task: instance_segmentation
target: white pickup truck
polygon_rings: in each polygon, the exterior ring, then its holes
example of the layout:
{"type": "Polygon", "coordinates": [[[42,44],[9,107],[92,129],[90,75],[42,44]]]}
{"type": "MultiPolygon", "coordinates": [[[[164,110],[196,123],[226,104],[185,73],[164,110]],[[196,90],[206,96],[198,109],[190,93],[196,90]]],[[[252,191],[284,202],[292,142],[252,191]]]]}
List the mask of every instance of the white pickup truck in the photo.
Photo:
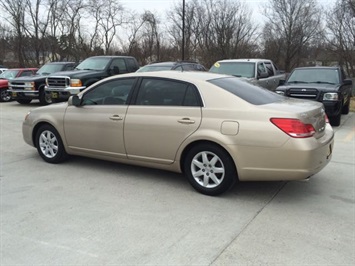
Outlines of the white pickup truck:
{"type": "Polygon", "coordinates": [[[252,83],[273,91],[279,86],[280,80],[285,80],[286,78],[284,71],[280,71],[272,61],[267,59],[231,59],[227,60],[222,60],[218,61],[210,68],[209,72],[232,75],[238,77],[242,78],[252,83]]]}

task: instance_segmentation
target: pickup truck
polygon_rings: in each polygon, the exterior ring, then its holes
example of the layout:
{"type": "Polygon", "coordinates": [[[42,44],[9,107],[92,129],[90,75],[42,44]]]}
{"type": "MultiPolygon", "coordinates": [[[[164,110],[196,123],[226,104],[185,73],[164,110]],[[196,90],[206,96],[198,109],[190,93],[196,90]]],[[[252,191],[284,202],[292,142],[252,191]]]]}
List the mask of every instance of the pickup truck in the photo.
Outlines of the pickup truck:
{"type": "Polygon", "coordinates": [[[8,91],[8,84],[9,80],[19,77],[33,76],[38,70],[37,68],[15,68],[13,69],[9,69],[0,74],[0,101],[3,102],[7,102],[11,100],[11,96],[8,91]]]}
{"type": "Polygon", "coordinates": [[[282,71],[278,70],[277,66],[270,60],[266,59],[230,59],[228,60],[222,60],[218,61],[210,68],[209,72],[232,75],[244,79],[249,82],[253,84],[258,85],[269,90],[274,91],[278,87],[281,80],[285,80],[286,74],[282,71]]]}
{"type": "Polygon", "coordinates": [[[348,114],[350,109],[350,100],[352,92],[352,80],[347,78],[343,69],[338,66],[333,67],[305,67],[295,68],[290,74],[287,79],[282,82],[283,84],[277,88],[275,92],[282,95],[294,98],[304,99],[317,101],[323,103],[327,115],[332,126],[339,126],[341,121],[341,114],[348,114]]]}
{"type": "Polygon", "coordinates": [[[75,95],[96,82],[107,77],[119,74],[134,72],[138,70],[139,66],[136,59],[130,56],[93,56],[95,57],[90,57],[81,62],[73,71],[62,72],[59,74],[54,74],[47,77],[45,91],[47,96],[51,98],[52,102],[67,101],[71,95],[75,95]]]}
{"type": "Polygon", "coordinates": [[[27,77],[21,77],[15,78],[9,81],[9,88],[8,92],[14,100],[21,104],[26,104],[30,103],[34,99],[39,99],[41,105],[46,105],[51,103],[51,99],[45,96],[45,92],[44,90],[46,77],[51,74],[57,72],[74,69],[77,64],[74,62],[52,62],[44,65],[36,72],[35,76],[27,77]]]}

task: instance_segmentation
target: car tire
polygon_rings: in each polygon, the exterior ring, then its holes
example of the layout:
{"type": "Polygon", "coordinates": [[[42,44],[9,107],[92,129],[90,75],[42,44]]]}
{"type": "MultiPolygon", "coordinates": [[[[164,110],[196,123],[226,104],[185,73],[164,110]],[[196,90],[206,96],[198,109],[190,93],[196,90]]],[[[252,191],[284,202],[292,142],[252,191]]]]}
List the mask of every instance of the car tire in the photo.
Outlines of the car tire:
{"type": "Polygon", "coordinates": [[[341,121],[341,112],[339,112],[339,114],[335,116],[329,117],[329,121],[332,126],[339,126],[341,121]]]}
{"type": "Polygon", "coordinates": [[[343,106],[342,110],[342,114],[346,114],[345,115],[349,113],[350,109],[350,98],[347,104],[343,106]]]}
{"type": "Polygon", "coordinates": [[[68,156],[64,148],[64,146],[60,136],[56,129],[50,125],[42,125],[38,130],[36,134],[35,141],[38,152],[44,161],[55,164],[66,160],[68,156]]]}
{"type": "Polygon", "coordinates": [[[27,104],[31,103],[32,99],[18,99],[17,102],[21,104],[27,104]]]}
{"type": "Polygon", "coordinates": [[[227,152],[222,148],[216,145],[207,143],[208,144],[198,144],[190,149],[185,158],[183,168],[184,168],[184,172],[193,188],[203,194],[213,196],[218,195],[227,191],[234,185],[237,180],[237,171],[233,160],[227,152]]]}
{"type": "Polygon", "coordinates": [[[39,100],[41,105],[48,105],[52,103],[52,98],[51,100],[50,94],[46,94],[44,88],[40,88],[39,95],[39,100]]]}
{"type": "Polygon", "coordinates": [[[7,102],[11,101],[11,96],[7,91],[6,89],[1,89],[0,96],[0,101],[3,102],[7,102]]]}

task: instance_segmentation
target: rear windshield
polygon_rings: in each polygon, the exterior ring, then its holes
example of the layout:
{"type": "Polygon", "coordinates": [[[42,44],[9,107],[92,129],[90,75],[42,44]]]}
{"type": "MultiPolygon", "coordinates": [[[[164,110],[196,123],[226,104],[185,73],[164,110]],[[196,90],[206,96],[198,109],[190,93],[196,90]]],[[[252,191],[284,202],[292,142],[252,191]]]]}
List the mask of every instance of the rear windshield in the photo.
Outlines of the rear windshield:
{"type": "Polygon", "coordinates": [[[217,62],[210,68],[209,72],[215,73],[222,74],[232,75],[237,77],[254,78],[255,76],[255,63],[247,62],[217,62]]]}
{"type": "Polygon", "coordinates": [[[172,68],[172,66],[168,66],[170,65],[166,66],[147,66],[143,67],[136,71],[139,72],[143,72],[160,71],[171,70],[172,68]]]}
{"type": "Polygon", "coordinates": [[[282,96],[266,89],[253,85],[245,81],[243,81],[237,78],[231,77],[221,78],[209,80],[207,81],[229,92],[250,103],[256,105],[260,105],[272,103],[284,100],[284,96],[282,96]]]}

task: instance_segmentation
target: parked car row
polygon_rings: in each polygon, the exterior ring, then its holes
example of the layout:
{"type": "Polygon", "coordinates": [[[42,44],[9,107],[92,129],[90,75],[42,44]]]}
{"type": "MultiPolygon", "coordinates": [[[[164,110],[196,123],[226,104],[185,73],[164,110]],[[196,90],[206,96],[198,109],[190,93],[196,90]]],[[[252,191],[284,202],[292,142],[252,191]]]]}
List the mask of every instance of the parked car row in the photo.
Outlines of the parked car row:
{"type": "MultiPolygon", "coordinates": [[[[88,58],[78,65],[73,62],[61,62],[49,63],[40,68],[35,77],[18,77],[9,80],[9,89],[7,93],[4,84],[1,88],[1,101],[7,101],[11,98],[22,104],[30,103],[34,99],[38,99],[42,105],[68,100],[70,96],[77,94],[98,81],[113,75],[135,72],[141,73],[145,72],[171,70],[180,71],[207,71],[205,67],[197,62],[187,61],[153,63],[140,68],[136,59],[130,56],[97,56],[88,58]]],[[[294,69],[286,80],[285,72],[280,70],[270,59],[230,59],[217,61],[208,71],[213,73],[232,75],[248,82],[285,96],[322,102],[332,125],[339,126],[341,119],[341,114],[348,114],[352,87],[352,80],[346,78],[344,71],[339,67],[307,67],[294,69]]]]}

